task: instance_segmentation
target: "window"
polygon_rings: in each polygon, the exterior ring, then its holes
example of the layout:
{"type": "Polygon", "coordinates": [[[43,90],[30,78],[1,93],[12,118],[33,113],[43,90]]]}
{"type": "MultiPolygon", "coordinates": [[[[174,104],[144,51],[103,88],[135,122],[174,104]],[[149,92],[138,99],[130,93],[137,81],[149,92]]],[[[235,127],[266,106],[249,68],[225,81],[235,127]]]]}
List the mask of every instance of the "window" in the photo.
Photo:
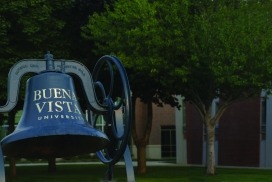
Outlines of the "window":
{"type": "Polygon", "coordinates": [[[266,140],[266,112],[267,108],[266,106],[267,102],[266,100],[267,98],[265,97],[260,98],[262,99],[261,102],[261,138],[262,140],[266,140]]]}
{"type": "Polygon", "coordinates": [[[168,157],[173,158],[171,157],[176,157],[176,131],[175,126],[171,125],[172,126],[161,126],[161,153],[162,157],[168,157]]]}
{"type": "Polygon", "coordinates": [[[95,128],[101,130],[99,131],[105,132],[105,129],[106,121],[105,121],[103,116],[101,115],[97,115],[93,118],[95,118],[95,126],[96,124],[95,128]]]}

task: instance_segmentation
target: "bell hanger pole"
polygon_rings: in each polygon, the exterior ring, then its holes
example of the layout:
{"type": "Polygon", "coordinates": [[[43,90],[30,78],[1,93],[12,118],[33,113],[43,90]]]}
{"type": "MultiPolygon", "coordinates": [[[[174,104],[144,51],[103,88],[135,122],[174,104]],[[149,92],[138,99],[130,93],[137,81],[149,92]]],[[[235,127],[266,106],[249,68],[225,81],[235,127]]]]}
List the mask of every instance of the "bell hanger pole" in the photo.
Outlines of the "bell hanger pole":
{"type": "Polygon", "coordinates": [[[4,164],[4,157],[2,152],[2,148],[0,146],[0,182],[5,182],[5,170],[4,167],[5,169],[4,164]]]}
{"type": "Polygon", "coordinates": [[[55,68],[53,60],[53,55],[49,53],[51,52],[49,50],[46,55],[45,53],[44,59],[45,57],[46,63],[46,70],[49,71],[55,70],[55,68]]]}

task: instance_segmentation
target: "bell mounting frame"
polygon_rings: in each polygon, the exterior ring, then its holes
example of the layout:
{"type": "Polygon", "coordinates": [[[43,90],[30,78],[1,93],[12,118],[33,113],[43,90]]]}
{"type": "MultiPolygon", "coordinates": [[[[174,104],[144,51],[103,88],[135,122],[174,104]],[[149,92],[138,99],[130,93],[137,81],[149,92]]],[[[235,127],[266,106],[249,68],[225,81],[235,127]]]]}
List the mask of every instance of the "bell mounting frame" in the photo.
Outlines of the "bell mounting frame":
{"type": "MultiPolygon", "coordinates": [[[[86,66],[79,62],[74,60],[57,59],[53,59],[53,55],[49,52],[44,55],[44,59],[24,59],[14,64],[9,72],[8,79],[7,101],[5,105],[0,107],[0,112],[9,112],[15,107],[18,101],[18,96],[21,78],[27,73],[35,73],[37,74],[43,71],[59,71],[67,74],[76,75],[81,80],[83,89],[85,93],[89,107],[90,116],[93,118],[103,117],[104,121],[104,128],[109,139],[112,141],[113,145],[97,152],[97,156],[101,161],[109,166],[104,181],[113,181],[113,167],[123,156],[127,174],[127,179],[131,182],[135,181],[134,172],[131,156],[128,144],[131,128],[131,112],[132,110],[129,84],[126,72],[120,60],[116,57],[107,55],[100,58],[94,68],[92,75],[86,66]],[[105,80],[105,75],[108,75],[108,79],[105,80]]],[[[2,147],[0,147],[0,181],[5,181],[4,160],[2,151],[2,147]]],[[[97,121],[89,121],[95,128],[99,127],[97,121]]]]}

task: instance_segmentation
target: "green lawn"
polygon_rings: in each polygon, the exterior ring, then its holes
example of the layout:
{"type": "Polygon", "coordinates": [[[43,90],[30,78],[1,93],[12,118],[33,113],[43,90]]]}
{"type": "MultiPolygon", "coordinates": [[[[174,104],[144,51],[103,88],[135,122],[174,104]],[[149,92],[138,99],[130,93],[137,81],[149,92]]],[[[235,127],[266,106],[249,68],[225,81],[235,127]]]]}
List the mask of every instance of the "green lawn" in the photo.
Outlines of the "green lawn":
{"type": "MultiPolygon", "coordinates": [[[[148,173],[144,175],[139,175],[135,174],[136,180],[138,182],[206,182],[272,182],[272,170],[251,169],[229,168],[217,168],[217,175],[211,176],[206,176],[204,172],[204,168],[200,167],[163,167],[159,166],[157,167],[148,167],[148,173]]],[[[58,165],[56,174],[47,174],[47,166],[17,166],[17,177],[13,179],[8,177],[7,182],[14,182],[59,182],[98,182],[102,181],[102,177],[106,170],[106,166],[101,164],[97,165],[58,165]]],[[[114,173],[115,178],[115,182],[126,182],[126,175],[124,166],[116,166],[114,173]]],[[[9,172],[7,167],[6,171],[7,177],[9,172]]]]}

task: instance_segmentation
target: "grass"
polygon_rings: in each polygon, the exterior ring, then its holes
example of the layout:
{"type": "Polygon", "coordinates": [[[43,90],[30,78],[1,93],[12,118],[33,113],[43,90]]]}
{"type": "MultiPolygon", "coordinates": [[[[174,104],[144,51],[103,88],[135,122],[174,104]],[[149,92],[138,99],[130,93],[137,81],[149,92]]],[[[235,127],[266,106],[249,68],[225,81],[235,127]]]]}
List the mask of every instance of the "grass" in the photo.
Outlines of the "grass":
{"type": "MultiPolygon", "coordinates": [[[[217,174],[213,176],[209,176],[205,175],[203,167],[186,167],[150,166],[146,175],[139,175],[135,174],[136,181],[139,182],[208,182],[272,182],[272,170],[264,169],[252,169],[230,168],[217,168],[217,174]]],[[[87,181],[98,182],[102,181],[103,175],[108,167],[102,164],[97,165],[89,164],[88,165],[84,164],[85,165],[57,165],[57,173],[51,174],[47,173],[47,166],[17,166],[17,176],[14,178],[7,177],[7,182],[49,182],[83,182],[87,181]]],[[[124,166],[115,166],[114,174],[114,178],[115,182],[127,182],[126,174],[124,166]]],[[[8,177],[9,170],[7,166],[6,171],[8,177]]]]}

